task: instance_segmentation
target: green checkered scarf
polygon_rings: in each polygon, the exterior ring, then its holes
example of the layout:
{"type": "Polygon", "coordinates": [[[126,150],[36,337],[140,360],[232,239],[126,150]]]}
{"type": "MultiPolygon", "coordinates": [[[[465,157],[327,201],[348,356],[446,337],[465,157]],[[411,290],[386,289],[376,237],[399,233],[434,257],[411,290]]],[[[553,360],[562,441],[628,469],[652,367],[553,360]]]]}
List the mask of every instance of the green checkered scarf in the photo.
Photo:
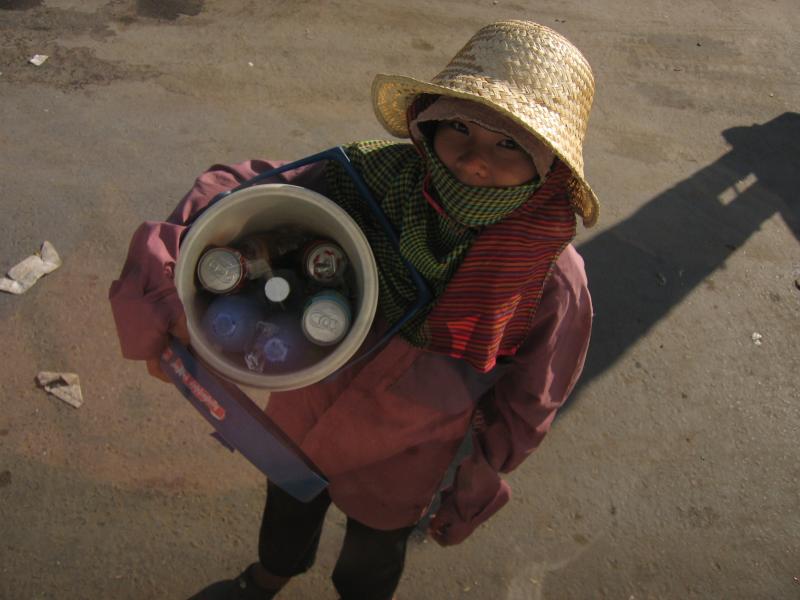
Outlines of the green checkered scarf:
{"type": "Polygon", "coordinates": [[[379,272],[379,305],[383,315],[390,324],[398,321],[416,298],[416,292],[401,258],[408,260],[429,283],[435,300],[402,329],[403,336],[415,346],[424,347],[427,341],[423,325],[429,312],[462,261],[481,228],[499,222],[529,199],[541,183],[539,178],[528,184],[507,188],[474,187],[459,182],[439,160],[426,140],[421,145],[423,157],[414,145],[376,140],[353,143],[344,148],[353,165],[364,178],[373,195],[399,234],[400,240],[400,256],[395,250],[359,195],[351,179],[337,162],[331,161],[327,168],[326,177],[329,196],[346,210],[363,230],[374,252],[379,272]],[[430,183],[427,191],[447,214],[441,214],[426,199],[423,191],[427,175],[430,183]]]}

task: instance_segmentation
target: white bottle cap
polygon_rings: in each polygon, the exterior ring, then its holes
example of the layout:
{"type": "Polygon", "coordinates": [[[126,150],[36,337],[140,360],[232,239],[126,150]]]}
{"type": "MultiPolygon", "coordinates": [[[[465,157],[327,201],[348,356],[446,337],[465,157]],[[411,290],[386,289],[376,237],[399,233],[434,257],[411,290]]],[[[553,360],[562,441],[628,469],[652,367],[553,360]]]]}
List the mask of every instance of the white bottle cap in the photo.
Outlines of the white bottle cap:
{"type": "Polygon", "coordinates": [[[287,299],[291,291],[290,283],[285,278],[278,276],[273,276],[268,279],[264,287],[265,296],[272,302],[282,302],[287,299]]]}

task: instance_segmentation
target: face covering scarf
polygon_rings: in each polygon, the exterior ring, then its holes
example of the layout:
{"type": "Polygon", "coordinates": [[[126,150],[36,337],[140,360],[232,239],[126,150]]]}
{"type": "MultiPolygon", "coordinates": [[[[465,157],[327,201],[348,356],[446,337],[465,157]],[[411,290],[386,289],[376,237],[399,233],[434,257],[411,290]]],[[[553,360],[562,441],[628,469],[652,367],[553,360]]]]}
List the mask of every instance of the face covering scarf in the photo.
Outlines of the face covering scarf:
{"type": "Polygon", "coordinates": [[[394,249],[380,226],[374,220],[345,171],[334,161],[326,169],[327,194],[353,217],[364,232],[374,252],[379,272],[379,309],[389,324],[398,321],[415,298],[416,291],[408,276],[401,257],[409,261],[427,281],[434,295],[434,301],[413,318],[401,331],[404,338],[416,347],[428,346],[424,323],[472,244],[483,229],[501,221],[515,211],[531,197],[541,184],[538,177],[528,184],[506,188],[486,188],[466,185],[457,180],[439,160],[426,139],[420,144],[421,152],[413,145],[386,141],[367,141],[347,145],[345,150],[355,168],[361,173],[374,196],[399,234],[400,254],[394,249]],[[440,212],[426,200],[423,188],[444,211],[440,212]]]}

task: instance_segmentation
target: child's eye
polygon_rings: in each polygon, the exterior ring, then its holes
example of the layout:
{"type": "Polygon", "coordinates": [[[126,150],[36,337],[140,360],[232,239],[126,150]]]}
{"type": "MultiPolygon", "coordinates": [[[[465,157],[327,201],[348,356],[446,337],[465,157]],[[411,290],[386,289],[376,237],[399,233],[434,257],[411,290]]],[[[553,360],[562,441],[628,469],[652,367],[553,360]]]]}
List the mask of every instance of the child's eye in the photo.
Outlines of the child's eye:
{"type": "Polygon", "coordinates": [[[521,150],[520,146],[511,138],[507,138],[498,142],[498,146],[506,149],[513,150],[521,150]]]}
{"type": "Polygon", "coordinates": [[[468,134],[469,130],[467,126],[461,121],[449,121],[448,123],[450,127],[456,131],[461,133],[468,134]]]}

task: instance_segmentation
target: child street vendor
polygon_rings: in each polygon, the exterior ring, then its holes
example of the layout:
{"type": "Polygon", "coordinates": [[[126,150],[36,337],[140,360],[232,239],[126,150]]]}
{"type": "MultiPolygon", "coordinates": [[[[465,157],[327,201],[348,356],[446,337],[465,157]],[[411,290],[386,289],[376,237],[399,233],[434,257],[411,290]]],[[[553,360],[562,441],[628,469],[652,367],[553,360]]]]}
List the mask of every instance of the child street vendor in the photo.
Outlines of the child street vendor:
{"type": "MultiPolygon", "coordinates": [[[[332,501],[348,518],[343,546],[331,578],[342,599],[390,600],[402,576],[408,536],[430,508],[465,436],[471,436],[473,453],[462,460],[430,523],[429,534],[442,546],[460,543],[508,502],[512,491],[500,475],[516,468],[540,443],[581,373],[589,341],[592,311],[582,260],[572,245],[579,215],[586,227],[596,223],[599,204],[583,175],[582,145],[594,91],[593,75],[583,55],[562,35],[531,21],[504,21],[482,27],[431,82],[401,76],[377,75],[371,91],[377,118],[392,136],[411,138],[411,144],[388,141],[359,142],[343,147],[400,235],[400,257],[366,209],[349,177],[338,163],[320,163],[278,175],[275,180],[313,188],[345,208],[365,231],[379,268],[379,314],[372,328],[376,334],[399,320],[416,295],[401,258],[413,264],[432,289],[434,300],[380,351],[332,379],[302,389],[272,394],[266,411],[330,480],[329,488],[308,503],[299,502],[270,482],[259,537],[259,559],[234,579],[218,582],[201,591],[195,598],[273,598],[290,578],[308,570],[314,561],[326,511],[332,501]]],[[[258,159],[230,166],[215,166],[202,175],[166,222],[146,222],[135,232],[121,277],[111,286],[110,297],[125,358],[147,361],[150,374],[163,377],[157,362],[170,333],[187,341],[184,313],[171,279],[185,225],[218,193],[280,164],[258,159]]]]}

